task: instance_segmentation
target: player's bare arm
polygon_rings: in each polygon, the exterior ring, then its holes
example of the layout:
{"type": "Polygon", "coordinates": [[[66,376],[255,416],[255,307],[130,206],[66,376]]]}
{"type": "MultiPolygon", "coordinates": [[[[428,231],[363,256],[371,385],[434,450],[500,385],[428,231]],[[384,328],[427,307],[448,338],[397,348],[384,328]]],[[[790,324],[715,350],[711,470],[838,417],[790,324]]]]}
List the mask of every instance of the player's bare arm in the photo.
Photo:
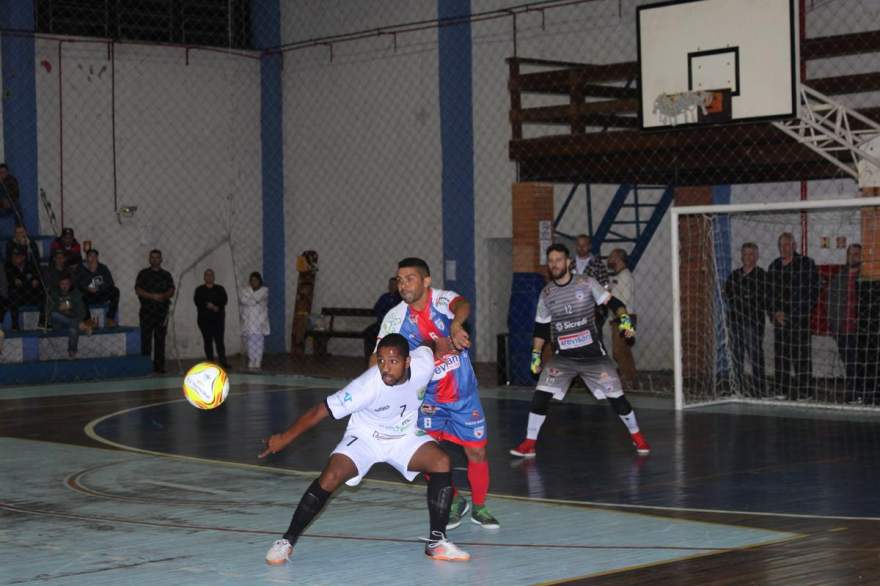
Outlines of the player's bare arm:
{"type": "Polygon", "coordinates": [[[454,318],[450,326],[450,337],[455,348],[459,350],[470,348],[470,342],[468,333],[464,330],[464,324],[470,315],[471,307],[470,303],[464,297],[457,297],[450,306],[451,311],[453,312],[454,318]]]}
{"type": "Polygon", "coordinates": [[[320,402],[312,407],[295,421],[286,431],[278,434],[274,434],[264,441],[268,447],[257,457],[263,458],[270,454],[276,453],[282,450],[303,433],[307,431],[329,416],[329,412],[324,402],[320,402]]]}

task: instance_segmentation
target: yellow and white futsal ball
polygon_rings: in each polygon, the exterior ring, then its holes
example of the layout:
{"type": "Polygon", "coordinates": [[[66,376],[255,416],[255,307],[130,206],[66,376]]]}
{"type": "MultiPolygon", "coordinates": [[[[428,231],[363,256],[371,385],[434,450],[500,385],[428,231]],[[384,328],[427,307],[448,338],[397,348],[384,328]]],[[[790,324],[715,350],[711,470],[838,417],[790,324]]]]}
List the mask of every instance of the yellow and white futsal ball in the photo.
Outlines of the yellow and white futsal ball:
{"type": "Polygon", "coordinates": [[[229,380],[226,371],[218,365],[210,362],[202,362],[192,367],[187,373],[183,382],[183,392],[185,397],[190,404],[199,409],[208,410],[213,409],[221,405],[227,397],[229,392],[229,380]]]}

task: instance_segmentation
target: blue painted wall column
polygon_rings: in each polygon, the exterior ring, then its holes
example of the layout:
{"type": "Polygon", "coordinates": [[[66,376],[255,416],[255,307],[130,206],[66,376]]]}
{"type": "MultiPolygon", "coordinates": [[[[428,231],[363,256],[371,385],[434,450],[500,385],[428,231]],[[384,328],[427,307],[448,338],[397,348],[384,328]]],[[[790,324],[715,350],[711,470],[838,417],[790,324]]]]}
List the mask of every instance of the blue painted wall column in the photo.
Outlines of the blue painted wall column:
{"type": "MultiPolygon", "coordinates": [[[[2,69],[3,133],[5,161],[19,182],[21,202],[26,227],[33,233],[38,231],[37,129],[35,75],[35,39],[30,36],[20,36],[2,35],[2,69]]],[[[0,28],[7,30],[34,31],[34,11],[33,0],[0,0],[0,28]]]]}
{"type": "MultiPolygon", "coordinates": [[[[262,222],[263,278],[270,291],[269,315],[271,333],[266,340],[266,351],[271,352],[282,352],[286,350],[286,267],[284,221],[284,177],[282,73],[282,54],[263,55],[261,62],[261,161],[262,183],[262,222]]],[[[281,45],[280,23],[281,19],[279,0],[262,0],[251,4],[251,29],[254,44],[258,49],[281,45]]]]}
{"type": "MultiPolygon", "coordinates": [[[[442,184],[443,252],[444,266],[434,270],[436,275],[444,274],[445,287],[465,296],[472,303],[471,334],[474,341],[476,323],[474,170],[471,26],[469,22],[439,28],[439,94],[442,158],[442,184]],[[449,270],[453,262],[455,267],[453,276],[449,270]]],[[[438,18],[444,19],[466,16],[471,12],[470,0],[437,0],[438,18]]]]}

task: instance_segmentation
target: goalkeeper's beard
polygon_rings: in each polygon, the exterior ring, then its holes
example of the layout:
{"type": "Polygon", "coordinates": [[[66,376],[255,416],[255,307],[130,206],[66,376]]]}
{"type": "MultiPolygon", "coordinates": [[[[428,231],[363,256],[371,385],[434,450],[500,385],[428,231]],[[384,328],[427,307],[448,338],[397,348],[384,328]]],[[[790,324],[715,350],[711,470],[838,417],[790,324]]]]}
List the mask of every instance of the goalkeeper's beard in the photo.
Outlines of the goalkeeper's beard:
{"type": "Polygon", "coordinates": [[[562,280],[565,278],[567,271],[563,269],[559,271],[553,271],[551,268],[550,272],[551,278],[556,281],[562,280]]]}

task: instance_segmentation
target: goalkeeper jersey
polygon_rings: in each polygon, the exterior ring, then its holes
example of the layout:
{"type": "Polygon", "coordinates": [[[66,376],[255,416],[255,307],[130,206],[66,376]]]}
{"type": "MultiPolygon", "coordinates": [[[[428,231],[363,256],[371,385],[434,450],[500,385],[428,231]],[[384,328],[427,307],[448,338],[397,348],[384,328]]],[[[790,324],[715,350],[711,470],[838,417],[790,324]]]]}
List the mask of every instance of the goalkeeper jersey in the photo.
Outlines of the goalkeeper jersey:
{"type": "Polygon", "coordinates": [[[610,299],[611,295],[598,281],[585,275],[573,275],[568,283],[560,285],[553,280],[545,286],[539,297],[535,320],[538,324],[550,324],[551,335],[554,351],[558,354],[569,358],[580,359],[607,356],[606,351],[601,342],[595,319],[596,307],[605,303],[610,299]]]}

